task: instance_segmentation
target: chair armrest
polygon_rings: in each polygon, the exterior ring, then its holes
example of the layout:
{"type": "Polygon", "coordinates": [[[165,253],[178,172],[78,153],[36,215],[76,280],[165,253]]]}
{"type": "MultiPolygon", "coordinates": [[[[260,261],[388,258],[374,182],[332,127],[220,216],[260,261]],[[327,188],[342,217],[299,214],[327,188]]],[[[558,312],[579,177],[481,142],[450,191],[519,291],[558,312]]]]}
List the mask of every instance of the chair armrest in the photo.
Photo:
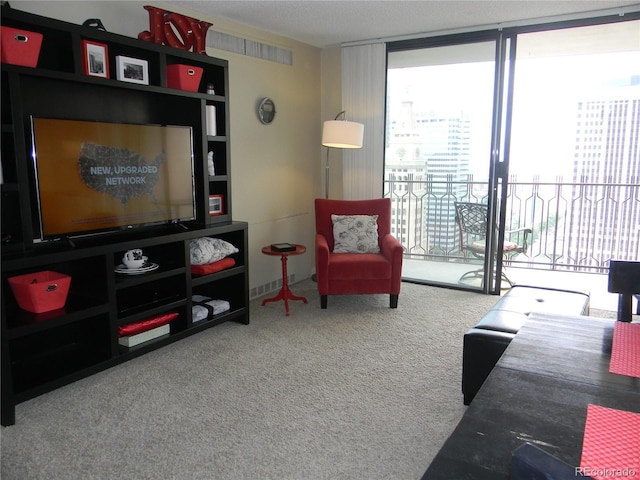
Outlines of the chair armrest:
{"type": "Polygon", "coordinates": [[[522,247],[525,254],[528,248],[528,238],[532,233],[532,229],[528,227],[524,227],[522,228],[505,231],[505,235],[511,236],[512,235],[517,234],[524,233],[523,237],[522,238],[522,243],[521,247],[522,247]]]}
{"type": "Polygon", "coordinates": [[[392,271],[391,274],[391,293],[397,295],[400,291],[401,286],[402,268],[404,249],[402,245],[395,237],[390,234],[386,234],[381,240],[380,243],[381,253],[391,264],[392,271]]]}
{"type": "Polygon", "coordinates": [[[525,232],[525,236],[527,236],[532,233],[532,229],[530,228],[528,228],[524,227],[526,228],[522,228],[511,230],[505,231],[505,234],[509,235],[521,232],[525,232]]]}
{"type": "Polygon", "coordinates": [[[392,262],[399,260],[401,261],[403,256],[404,250],[401,244],[395,237],[390,234],[387,234],[381,239],[380,244],[381,253],[390,261],[392,262]]]}

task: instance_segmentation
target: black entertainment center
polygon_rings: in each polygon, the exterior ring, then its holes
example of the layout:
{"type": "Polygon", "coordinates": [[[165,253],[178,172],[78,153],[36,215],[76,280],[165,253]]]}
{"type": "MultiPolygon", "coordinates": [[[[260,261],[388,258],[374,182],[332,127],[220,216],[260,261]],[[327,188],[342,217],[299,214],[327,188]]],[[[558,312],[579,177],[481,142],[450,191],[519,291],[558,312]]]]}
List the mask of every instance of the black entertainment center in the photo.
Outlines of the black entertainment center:
{"type": "Polygon", "coordinates": [[[2,257],[2,426],[14,424],[16,404],[229,320],[248,324],[248,224],[231,220],[228,61],[195,53],[2,7],[2,26],[43,35],[36,67],[2,63],[1,185],[2,257]],[[72,277],[65,308],[33,314],[20,308],[8,278],[50,270],[72,277]],[[209,237],[230,243],[239,251],[231,255],[232,265],[213,273],[194,274],[191,267],[190,241],[209,237]],[[169,333],[131,347],[119,343],[119,327],[170,314],[169,333]],[[124,275],[117,270],[126,251],[141,248],[156,267],[142,274],[124,275]],[[195,90],[169,88],[169,71],[178,66],[202,70],[201,79],[195,90]],[[112,74],[103,77],[86,74],[86,43],[105,47],[107,67],[112,74]],[[221,299],[231,307],[200,322],[193,318],[193,296],[221,299]],[[145,84],[115,79],[122,57],[147,65],[145,84]],[[78,173],[68,163],[81,150],[78,173]],[[212,112],[215,117],[215,132],[207,128],[212,112]],[[63,152],[64,144],[72,144],[71,153],[63,152]]]}

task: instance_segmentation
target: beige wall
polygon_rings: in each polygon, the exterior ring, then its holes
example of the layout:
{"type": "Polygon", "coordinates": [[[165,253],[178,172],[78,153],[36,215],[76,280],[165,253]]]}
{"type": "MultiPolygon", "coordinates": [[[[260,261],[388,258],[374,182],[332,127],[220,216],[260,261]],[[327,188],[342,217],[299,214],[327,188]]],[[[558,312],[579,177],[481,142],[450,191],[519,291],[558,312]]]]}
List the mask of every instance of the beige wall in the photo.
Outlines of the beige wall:
{"type": "MultiPolygon", "coordinates": [[[[288,265],[290,274],[295,274],[297,281],[309,277],[314,269],[314,226],[313,199],[324,194],[324,165],[326,150],[320,146],[322,121],[333,117],[341,108],[340,93],[333,93],[340,85],[340,49],[321,50],[295,41],[202,15],[161,2],[117,1],[113,2],[25,1],[11,0],[13,8],[78,24],[89,18],[100,18],[108,31],[133,37],[149,28],[148,15],[142,6],[148,4],[214,23],[213,29],[293,51],[293,67],[220,50],[208,49],[208,55],[226,59],[229,63],[233,219],[249,222],[250,288],[256,288],[280,278],[280,262],[274,257],[268,257],[260,253],[261,246],[275,242],[292,242],[305,244],[309,251],[304,255],[291,258],[288,265]],[[271,125],[261,125],[256,115],[256,107],[259,100],[267,95],[275,101],[277,114],[271,125]]],[[[338,152],[331,151],[331,190],[337,199],[341,194],[341,179],[338,152]]]]}

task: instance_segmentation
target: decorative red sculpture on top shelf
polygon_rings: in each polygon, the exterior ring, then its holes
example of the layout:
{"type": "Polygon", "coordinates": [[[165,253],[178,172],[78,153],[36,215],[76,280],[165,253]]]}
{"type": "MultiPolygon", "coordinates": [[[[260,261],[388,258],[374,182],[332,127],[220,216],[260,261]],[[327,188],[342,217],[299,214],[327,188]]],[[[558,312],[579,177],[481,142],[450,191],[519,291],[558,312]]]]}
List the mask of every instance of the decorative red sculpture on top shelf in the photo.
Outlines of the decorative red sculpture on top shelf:
{"type": "Polygon", "coordinates": [[[190,17],[147,5],[143,8],[149,12],[149,31],[144,31],[138,34],[139,39],[159,44],[164,44],[179,49],[188,51],[192,50],[196,53],[206,54],[206,49],[205,45],[207,29],[214,24],[198,20],[190,17]]]}

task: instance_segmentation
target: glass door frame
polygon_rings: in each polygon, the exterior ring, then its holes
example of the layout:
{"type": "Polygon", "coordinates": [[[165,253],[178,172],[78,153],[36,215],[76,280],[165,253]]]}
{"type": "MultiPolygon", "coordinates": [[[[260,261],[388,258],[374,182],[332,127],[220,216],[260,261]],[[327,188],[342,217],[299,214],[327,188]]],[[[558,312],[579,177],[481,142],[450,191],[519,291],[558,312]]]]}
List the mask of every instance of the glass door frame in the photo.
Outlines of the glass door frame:
{"type": "Polygon", "coordinates": [[[504,236],[504,229],[498,229],[499,224],[504,225],[507,185],[508,165],[500,158],[502,138],[504,132],[502,128],[504,115],[503,105],[504,101],[504,75],[506,48],[506,38],[502,31],[486,31],[474,32],[400,41],[387,44],[387,55],[392,52],[469,44],[494,42],[494,81],[491,136],[491,144],[489,154],[489,166],[487,192],[488,220],[483,269],[483,275],[481,288],[447,285],[459,289],[477,291],[487,294],[500,294],[502,271],[502,248],[504,236]]]}
{"type": "MultiPolygon", "coordinates": [[[[481,289],[484,294],[500,294],[503,265],[503,250],[505,231],[506,219],[506,199],[507,201],[511,125],[515,76],[517,39],[519,34],[622,22],[640,19],[640,11],[620,11],[620,13],[544,23],[508,27],[474,32],[450,34],[397,41],[387,43],[387,55],[391,52],[397,51],[482,42],[494,40],[496,44],[492,132],[488,187],[488,205],[489,209],[486,248],[487,253],[484,260],[484,276],[481,289]]],[[[452,288],[479,291],[475,288],[466,288],[462,286],[446,285],[452,288]]]]}

